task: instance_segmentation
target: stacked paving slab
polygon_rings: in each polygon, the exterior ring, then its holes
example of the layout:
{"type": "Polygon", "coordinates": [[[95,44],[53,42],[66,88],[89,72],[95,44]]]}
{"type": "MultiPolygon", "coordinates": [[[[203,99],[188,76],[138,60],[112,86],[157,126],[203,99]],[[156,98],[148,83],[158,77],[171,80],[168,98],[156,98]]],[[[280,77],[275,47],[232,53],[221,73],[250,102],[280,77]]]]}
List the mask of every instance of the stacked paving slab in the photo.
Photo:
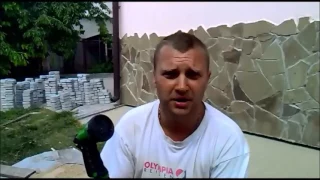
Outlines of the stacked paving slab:
{"type": "Polygon", "coordinates": [[[110,92],[104,88],[103,79],[93,79],[89,80],[89,74],[77,74],[77,78],[72,78],[60,79],[60,75],[59,71],[52,71],[45,75],[40,75],[37,79],[27,78],[22,82],[18,82],[14,79],[1,79],[1,95],[0,108],[2,112],[14,108],[22,108],[39,107],[43,105],[47,108],[54,111],[69,111],[75,108],[83,105],[106,104],[110,103],[110,92]]]}
{"type": "Polygon", "coordinates": [[[2,79],[0,82],[0,87],[1,105],[1,111],[6,111],[15,107],[15,92],[16,80],[14,79],[2,79]]]}

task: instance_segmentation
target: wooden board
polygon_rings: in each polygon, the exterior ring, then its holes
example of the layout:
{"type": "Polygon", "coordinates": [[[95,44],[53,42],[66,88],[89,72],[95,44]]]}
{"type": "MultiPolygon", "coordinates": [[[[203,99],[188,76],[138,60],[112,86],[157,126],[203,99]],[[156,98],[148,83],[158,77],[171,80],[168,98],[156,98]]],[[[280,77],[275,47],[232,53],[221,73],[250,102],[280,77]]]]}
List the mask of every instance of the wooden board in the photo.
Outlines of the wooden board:
{"type": "Polygon", "coordinates": [[[35,170],[23,168],[14,167],[5,165],[0,165],[0,175],[1,177],[14,178],[27,178],[29,177],[36,172],[35,170]]]}

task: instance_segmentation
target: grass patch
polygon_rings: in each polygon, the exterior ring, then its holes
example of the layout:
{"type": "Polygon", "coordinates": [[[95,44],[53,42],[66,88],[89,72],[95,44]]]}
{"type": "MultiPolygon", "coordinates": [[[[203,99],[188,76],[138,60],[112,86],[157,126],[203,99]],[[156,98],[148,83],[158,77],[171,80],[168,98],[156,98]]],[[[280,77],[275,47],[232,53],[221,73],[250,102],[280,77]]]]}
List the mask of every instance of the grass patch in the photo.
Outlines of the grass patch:
{"type": "MultiPolygon", "coordinates": [[[[38,109],[39,114],[31,115],[20,121],[9,125],[5,127],[0,127],[1,144],[0,157],[1,163],[4,164],[11,165],[27,157],[51,150],[51,148],[57,149],[61,149],[70,147],[74,147],[73,138],[81,127],[81,125],[73,116],[72,112],[64,112],[58,113],[44,109],[38,109]]],[[[30,109],[22,110],[17,109],[5,112],[1,112],[1,124],[6,121],[14,119],[26,113],[30,112],[35,109],[30,109]]]]}
{"type": "Polygon", "coordinates": [[[30,108],[26,109],[20,108],[22,109],[18,108],[15,108],[4,112],[2,111],[0,111],[0,124],[3,124],[11,120],[13,120],[25,114],[36,111],[40,111],[39,110],[38,108],[30,108]]]}

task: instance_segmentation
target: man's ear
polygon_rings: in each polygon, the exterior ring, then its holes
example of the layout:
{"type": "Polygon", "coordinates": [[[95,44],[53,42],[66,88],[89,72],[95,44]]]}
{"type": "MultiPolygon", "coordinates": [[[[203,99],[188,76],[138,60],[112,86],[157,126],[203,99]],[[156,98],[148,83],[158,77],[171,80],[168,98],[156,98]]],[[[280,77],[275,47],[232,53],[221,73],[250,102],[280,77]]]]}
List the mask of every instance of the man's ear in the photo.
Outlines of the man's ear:
{"type": "Polygon", "coordinates": [[[211,76],[211,72],[210,69],[207,75],[207,78],[208,82],[208,84],[211,76]]]}

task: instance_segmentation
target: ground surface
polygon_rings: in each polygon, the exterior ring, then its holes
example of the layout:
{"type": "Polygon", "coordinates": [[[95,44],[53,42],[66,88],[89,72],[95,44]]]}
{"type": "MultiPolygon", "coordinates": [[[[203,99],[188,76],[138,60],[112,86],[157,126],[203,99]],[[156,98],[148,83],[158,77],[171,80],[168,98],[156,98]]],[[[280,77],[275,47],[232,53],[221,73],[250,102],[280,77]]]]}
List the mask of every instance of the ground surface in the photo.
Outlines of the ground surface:
{"type": "MultiPolygon", "coordinates": [[[[320,178],[320,151],[289,144],[255,136],[249,135],[245,135],[249,143],[251,151],[251,157],[249,167],[249,178],[291,178],[320,178]]],[[[33,175],[33,177],[60,178],[76,178],[87,177],[84,166],[76,165],[65,165],[46,173],[33,175]]],[[[122,107],[103,113],[111,118],[114,122],[116,124],[122,115],[132,108],[123,105],[122,107]]],[[[85,124],[92,117],[88,117],[80,121],[85,124]]]]}
{"type": "Polygon", "coordinates": [[[65,112],[57,113],[44,109],[37,109],[37,114],[33,114],[21,119],[18,121],[10,124],[4,125],[3,124],[31,110],[16,110],[9,111],[5,113],[1,112],[1,125],[0,129],[1,143],[0,159],[2,164],[11,165],[27,157],[50,150],[52,148],[58,149],[65,148],[75,145],[72,141],[75,135],[81,127],[81,125],[73,116],[71,112],[65,112]]]}

